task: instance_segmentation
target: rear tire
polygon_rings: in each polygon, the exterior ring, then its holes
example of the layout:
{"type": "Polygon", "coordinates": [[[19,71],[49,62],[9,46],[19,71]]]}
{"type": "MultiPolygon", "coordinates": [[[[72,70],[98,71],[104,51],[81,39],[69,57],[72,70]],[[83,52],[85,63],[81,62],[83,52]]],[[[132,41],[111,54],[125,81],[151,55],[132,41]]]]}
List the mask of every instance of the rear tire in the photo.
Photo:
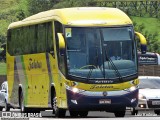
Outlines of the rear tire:
{"type": "Polygon", "coordinates": [[[160,115],[160,110],[154,110],[154,113],[158,115],[160,115]]]}
{"type": "Polygon", "coordinates": [[[23,113],[28,112],[26,107],[24,105],[24,99],[23,92],[20,92],[20,109],[21,113],[23,113]]]}

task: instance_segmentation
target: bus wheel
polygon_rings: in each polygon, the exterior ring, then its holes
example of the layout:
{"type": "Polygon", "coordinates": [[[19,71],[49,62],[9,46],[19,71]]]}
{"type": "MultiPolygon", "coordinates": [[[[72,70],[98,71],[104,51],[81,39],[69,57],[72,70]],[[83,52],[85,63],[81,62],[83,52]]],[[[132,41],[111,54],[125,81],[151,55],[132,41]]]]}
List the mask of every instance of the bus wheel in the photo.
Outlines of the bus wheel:
{"type": "Polygon", "coordinates": [[[74,111],[70,110],[69,113],[70,111],[70,116],[74,118],[78,117],[78,111],[74,111]]]}
{"type": "Polygon", "coordinates": [[[53,99],[53,113],[55,113],[55,117],[56,117],[60,118],[65,117],[66,111],[65,109],[59,108],[58,109],[57,100],[56,94],[54,94],[53,99]]]}
{"type": "Polygon", "coordinates": [[[88,111],[80,111],[79,113],[80,117],[87,117],[88,113],[88,111]]]}
{"type": "Polygon", "coordinates": [[[125,110],[123,111],[118,111],[114,112],[116,118],[117,117],[124,117],[125,115],[125,110]]]}
{"type": "Polygon", "coordinates": [[[21,113],[27,112],[27,108],[25,108],[24,103],[24,99],[23,92],[20,92],[20,109],[21,113]]]}
{"type": "Polygon", "coordinates": [[[160,110],[154,110],[154,113],[158,115],[160,115],[160,110]]]}

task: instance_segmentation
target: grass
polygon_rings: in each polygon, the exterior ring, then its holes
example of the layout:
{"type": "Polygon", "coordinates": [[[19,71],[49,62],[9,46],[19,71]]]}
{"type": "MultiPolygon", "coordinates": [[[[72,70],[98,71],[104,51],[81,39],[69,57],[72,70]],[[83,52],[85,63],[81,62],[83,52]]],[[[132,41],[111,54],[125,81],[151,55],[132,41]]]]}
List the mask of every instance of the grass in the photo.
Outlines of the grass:
{"type": "MultiPolygon", "coordinates": [[[[158,40],[160,40],[160,28],[159,30],[160,26],[160,19],[154,18],[141,17],[137,17],[131,16],[132,21],[134,21],[139,25],[144,24],[145,28],[144,31],[149,31],[147,32],[153,34],[157,32],[158,32],[158,40]]],[[[139,32],[141,32],[140,30],[139,32]]]]}
{"type": "Polygon", "coordinates": [[[20,5],[20,1],[23,1],[21,0],[0,0],[0,24],[1,22],[0,27],[0,35],[6,36],[7,29],[9,24],[13,22],[13,21],[17,21],[18,19],[16,18],[17,14],[18,9],[19,11],[20,5]]]}
{"type": "Polygon", "coordinates": [[[6,63],[2,62],[0,62],[0,75],[6,75],[6,63]]]}

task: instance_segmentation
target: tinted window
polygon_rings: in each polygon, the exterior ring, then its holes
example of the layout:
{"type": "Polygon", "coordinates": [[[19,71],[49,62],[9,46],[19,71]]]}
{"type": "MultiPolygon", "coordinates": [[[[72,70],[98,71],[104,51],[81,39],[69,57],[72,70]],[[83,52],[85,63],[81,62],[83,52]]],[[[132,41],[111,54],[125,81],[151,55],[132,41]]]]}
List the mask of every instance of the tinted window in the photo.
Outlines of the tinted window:
{"type": "Polygon", "coordinates": [[[8,40],[8,52],[12,55],[18,55],[29,54],[42,53],[47,51],[53,54],[54,53],[53,44],[53,37],[52,24],[51,22],[49,23],[45,23],[37,25],[28,26],[14,29],[10,30],[8,40]]]}

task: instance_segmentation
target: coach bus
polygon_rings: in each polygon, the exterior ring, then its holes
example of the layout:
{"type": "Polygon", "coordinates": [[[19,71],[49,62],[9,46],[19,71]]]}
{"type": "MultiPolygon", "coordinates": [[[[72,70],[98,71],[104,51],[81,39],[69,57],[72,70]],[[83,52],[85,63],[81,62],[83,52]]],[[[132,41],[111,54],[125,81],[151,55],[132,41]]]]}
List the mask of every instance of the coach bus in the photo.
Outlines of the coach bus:
{"type": "Polygon", "coordinates": [[[15,107],[19,107],[22,113],[34,109],[39,110],[52,109],[56,117],[65,117],[66,110],[69,110],[71,116],[75,117],[79,116],[86,117],[89,111],[100,111],[113,112],[116,117],[124,117],[125,113],[126,107],[133,107],[137,105],[138,90],[137,86],[139,82],[138,77],[137,50],[135,37],[138,37],[141,44],[141,52],[145,54],[146,50],[146,40],[142,34],[134,31],[132,22],[126,14],[117,8],[95,7],[80,7],[78,8],[67,8],[51,10],[39,13],[17,22],[11,23],[8,28],[7,55],[7,74],[9,98],[8,99],[9,104],[15,107]]]}

